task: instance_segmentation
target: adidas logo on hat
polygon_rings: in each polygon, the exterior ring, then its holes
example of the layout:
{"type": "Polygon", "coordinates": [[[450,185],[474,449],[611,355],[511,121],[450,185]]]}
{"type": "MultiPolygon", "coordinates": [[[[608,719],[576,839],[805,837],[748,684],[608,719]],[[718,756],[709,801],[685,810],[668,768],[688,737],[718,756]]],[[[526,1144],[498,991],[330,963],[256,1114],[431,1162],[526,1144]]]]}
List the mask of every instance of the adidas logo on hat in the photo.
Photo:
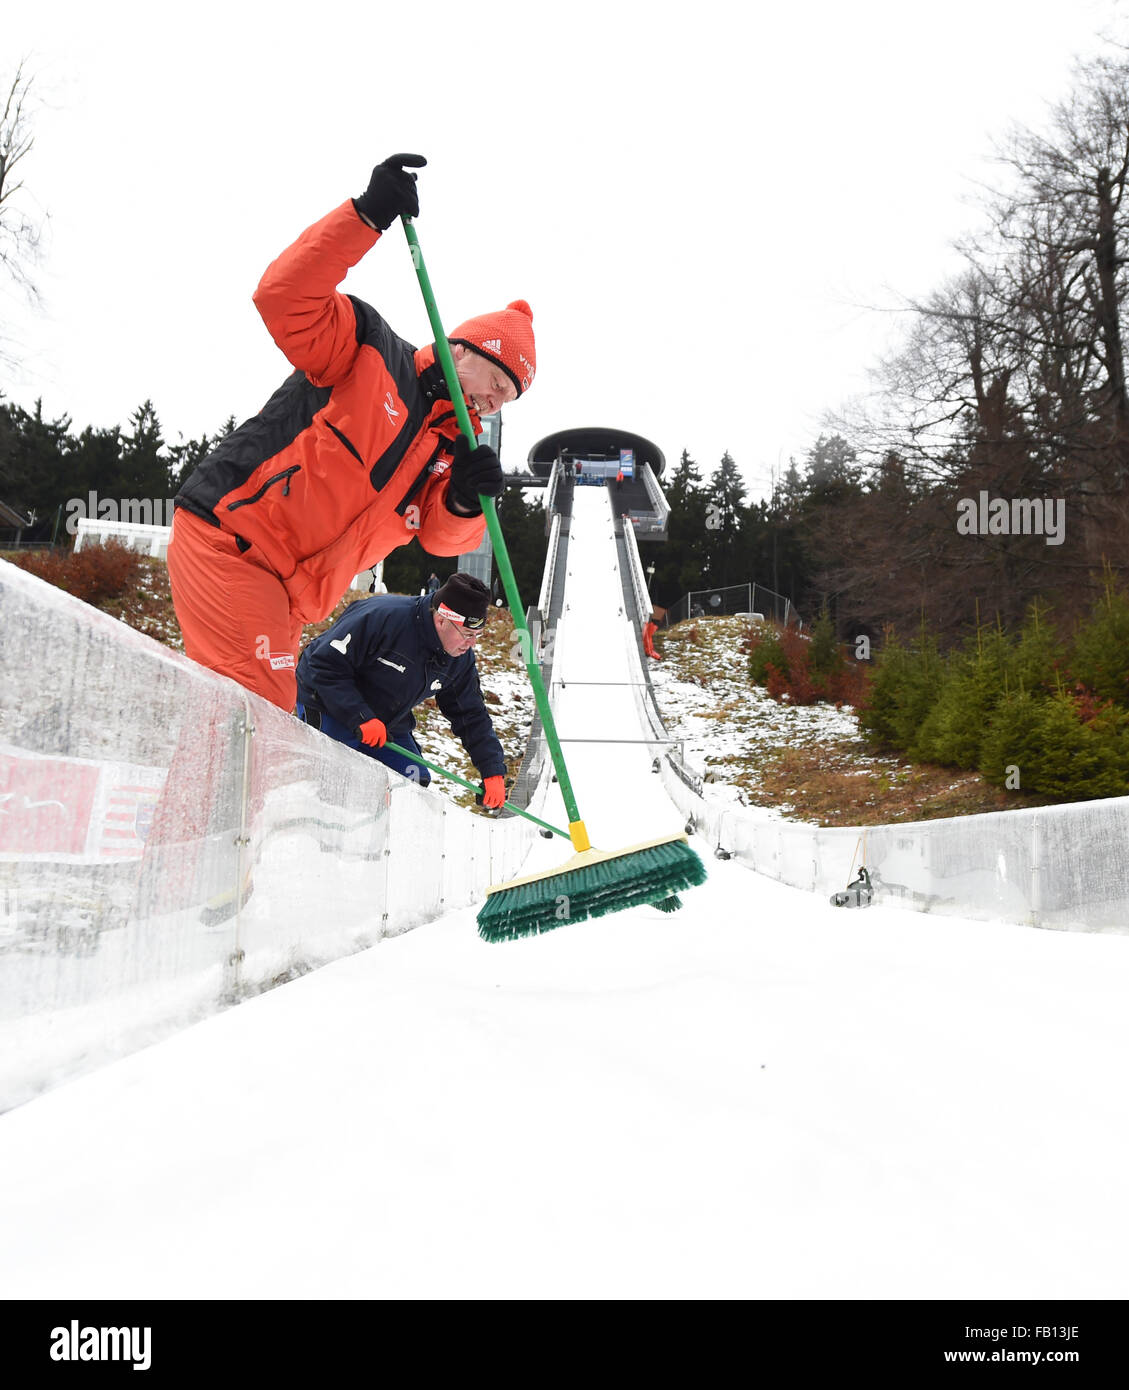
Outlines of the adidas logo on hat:
{"type": "Polygon", "coordinates": [[[519,395],[531,386],[536,370],[536,361],[531,308],[524,300],[513,301],[503,310],[482,315],[463,323],[448,336],[452,343],[461,343],[497,363],[513,381],[519,395]]]}

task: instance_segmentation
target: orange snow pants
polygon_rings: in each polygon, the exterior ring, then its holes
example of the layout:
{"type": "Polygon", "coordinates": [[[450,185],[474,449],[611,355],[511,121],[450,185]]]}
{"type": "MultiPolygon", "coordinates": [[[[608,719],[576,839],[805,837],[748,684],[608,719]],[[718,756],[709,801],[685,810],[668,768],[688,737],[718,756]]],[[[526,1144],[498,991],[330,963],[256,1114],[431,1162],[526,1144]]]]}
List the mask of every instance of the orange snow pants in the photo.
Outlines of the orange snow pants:
{"type": "Polygon", "coordinates": [[[175,511],[167,558],[173,600],[187,655],[199,664],[231,678],[289,713],[296,703],[296,665],[303,623],[290,612],[288,593],[278,576],[241,552],[234,537],[180,508],[175,511]]]}

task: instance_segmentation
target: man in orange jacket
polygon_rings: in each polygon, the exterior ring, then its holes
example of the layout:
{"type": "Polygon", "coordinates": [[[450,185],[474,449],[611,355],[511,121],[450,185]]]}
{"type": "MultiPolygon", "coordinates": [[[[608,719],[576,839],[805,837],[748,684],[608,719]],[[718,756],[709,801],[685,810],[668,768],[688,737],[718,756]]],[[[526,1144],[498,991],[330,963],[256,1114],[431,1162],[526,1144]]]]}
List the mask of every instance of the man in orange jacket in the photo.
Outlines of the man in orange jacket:
{"type": "MultiPolygon", "coordinates": [[[[416,536],[431,555],[456,555],[476,549],[486,528],[477,497],[498,495],[504,482],[497,455],[485,445],[472,448],[460,431],[434,344],[418,349],[397,336],[371,306],[336,289],[346,275],[398,217],[418,215],[415,169],[427,162],[419,155],[401,154],[376,165],[367,188],[313,225],[266,270],[253,299],[269,331],[295,370],[257,415],[225,437],[179,489],[167,565],[187,655],[290,711],[295,705],[297,653],[303,626],[329,616],[355,576],[416,536]]],[[[513,301],[506,309],[465,321],[449,335],[459,380],[475,425],[529,388],[536,373],[532,313],[525,301],[513,301]]]]}
{"type": "Polygon", "coordinates": [[[645,653],[650,659],[661,660],[661,656],[654,647],[653,640],[657,630],[657,622],[654,614],[652,613],[643,629],[643,644],[645,653]]]}

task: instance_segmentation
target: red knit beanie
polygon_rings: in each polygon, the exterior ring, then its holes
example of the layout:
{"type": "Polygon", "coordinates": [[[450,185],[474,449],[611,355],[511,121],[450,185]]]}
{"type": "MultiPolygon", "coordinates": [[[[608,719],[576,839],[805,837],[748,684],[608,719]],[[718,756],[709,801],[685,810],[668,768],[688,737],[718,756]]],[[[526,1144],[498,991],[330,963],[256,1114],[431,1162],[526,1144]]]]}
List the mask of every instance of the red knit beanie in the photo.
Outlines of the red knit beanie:
{"type": "Polygon", "coordinates": [[[503,369],[513,382],[519,396],[530,386],[535,376],[536,364],[531,308],[524,300],[510,302],[504,310],[486,314],[464,322],[449,335],[451,343],[461,343],[494,362],[503,369]]]}

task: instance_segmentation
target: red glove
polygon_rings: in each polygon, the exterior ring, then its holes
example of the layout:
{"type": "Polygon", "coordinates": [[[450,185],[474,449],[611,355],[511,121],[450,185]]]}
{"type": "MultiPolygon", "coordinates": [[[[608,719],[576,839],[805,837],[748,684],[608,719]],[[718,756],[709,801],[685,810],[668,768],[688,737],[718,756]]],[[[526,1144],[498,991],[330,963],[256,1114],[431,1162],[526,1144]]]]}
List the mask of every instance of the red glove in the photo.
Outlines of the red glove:
{"type": "Polygon", "coordinates": [[[494,775],[484,779],[483,786],[484,790],[483,805],[490,809],[499,809],[505,804],[505,787],[503,775],[494,775]]]}
{"type": "Polygon", "coordinates": [[[383,722],[377,718],[373,718],[359,725],[358,733],[361,740],[365,745],[372,747],[382,747],[387,739],[387,731],[383,722]]]}

